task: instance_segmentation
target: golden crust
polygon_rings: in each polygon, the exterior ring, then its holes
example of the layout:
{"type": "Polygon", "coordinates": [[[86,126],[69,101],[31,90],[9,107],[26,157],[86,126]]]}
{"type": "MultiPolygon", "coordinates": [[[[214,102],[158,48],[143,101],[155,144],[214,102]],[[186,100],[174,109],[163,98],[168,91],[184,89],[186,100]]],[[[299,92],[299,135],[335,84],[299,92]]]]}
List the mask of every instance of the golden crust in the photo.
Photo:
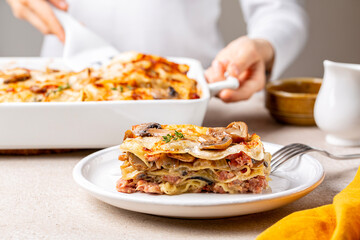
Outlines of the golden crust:
{"type": "Polygon", "coordinates": [[[129,52],[121,55],[115,58],[108,64],[97,70],[89,68],[79,72],[71,72],[48,69],[44,71],[29,70],[24,68],[17,68],[0,71],[0,102],[64,102],[97,101],[132,100],[173,99],[194,99],[199,98],[196,81],[187,77],[187,73],[189,69],[188,65],[174,63],[158,56],[144,54],[133,52],[129,52]]]}
{"type": "MultiPolygon", "coordinates": [[[[243,151],[253,159],[260,160],[264,158],[263,145],[258,135],[254,134],[250,136],[246,140],[226,146],[216,145],[219,147],[212,148],[215,150],[202,149],[201,146],[205,138],[215,129],[228,135],[226,131],[230,129],[220,128],[213,128],[201,127],[193,125],[158,125],[162,129],[147,128],[147,135],[141,135],[141,131],[145,131],[143,126],[147,126],[144,123],[142,127],[141,125],[136,125],[132,127],[133,137],[125,139],[124,141],[120,146],[120,150],[135,153],[140,158],[144,160],[145,156],[151,154],[158,154],[163,152],[168,153],[187,153],[195,157],[210,160],[218,160],[223,158],[228,155],[237,153],[243,151]]],[[[216,137],[214,141],[218,141],[216,137]]]]}

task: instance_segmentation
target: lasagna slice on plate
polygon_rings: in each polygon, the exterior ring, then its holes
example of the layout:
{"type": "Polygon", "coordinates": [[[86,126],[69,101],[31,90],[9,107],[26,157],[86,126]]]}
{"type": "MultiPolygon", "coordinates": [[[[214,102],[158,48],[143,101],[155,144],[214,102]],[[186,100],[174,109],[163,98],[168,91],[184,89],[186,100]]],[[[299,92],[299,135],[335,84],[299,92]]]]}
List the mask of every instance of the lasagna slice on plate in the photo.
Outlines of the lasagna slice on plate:
{"type": "Polygon", "coordinates": [[[208,192],[217,193],[260,193],[268,187],[271,155],[265,151],[259,136],[255,134],[249,135],[247,125],[242,122],[234,122],[226,127],[209,128],[190,125],[161,125],[157,123],[148,123],[133,126],[131,130],[126,131],[124,140],[120,147],[123,153],[119,158],[123,163],[121,167],[122,177],[118,181],[116,187],[119,192],[128,193],[138,192],[173,195],[175,194],[208,192]]]}

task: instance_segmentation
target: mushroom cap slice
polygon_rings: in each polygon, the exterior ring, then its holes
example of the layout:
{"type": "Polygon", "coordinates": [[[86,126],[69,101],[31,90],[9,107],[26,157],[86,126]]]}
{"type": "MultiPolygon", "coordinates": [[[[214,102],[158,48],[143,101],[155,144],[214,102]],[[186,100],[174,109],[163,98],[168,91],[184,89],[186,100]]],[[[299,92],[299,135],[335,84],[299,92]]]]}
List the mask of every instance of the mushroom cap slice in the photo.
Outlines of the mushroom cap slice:
{"type": "Polygon", "coordinates": [[[132,130],[135,135],[143,137],[151,137],[155,135],[150,131],[153,130],[161,130],[162,128],[161,124],[152,122],[150,123],[146,123],[134,126],[132,130]]]}
{"type": "Polygon", "coordinates": [[[128,153],[128,159],[130,163],[135,169],[139,171],[143,171],[147,169],[148,168],[146,164],[138,157],[134,154],[132,153],[128,153]]]}
{"type": "Polygon", "coordinates": [[[29,70],[20,68],[16,68],[9,70],[5,73],[0,72],[0,78],[4,84],[8,84],[27,80],[31,78],[31,75],[29,70]]]}
{"type": "Polygon", "coordinates": [[[238,121],[240,122],[233,122],[228,125],[225,130],[232,138],[234,142],[240,142],[245,140],[246,142],[248,139],[248,127],[246,123],[242,122],[238,121]]]}
{"type": "Polygon", "coordinates": [[[208,133],[205,135],[200,136],[198,140],[201,144],[200,145],[200,149],[204,150],[205,149],[225,149],[232,143],[232,139],[230,135],[225,132],[225,128],[209,128],[208,133]]]}
{"type": "Polygon", "coordinates": [[[160,136],[167,136],[165,135],[169,134],[171,135],[173,132],[169,130],[165,129],[158,129],[153,128],[149,129],[146,131],[148,135],[155,137],[160,136]]]}

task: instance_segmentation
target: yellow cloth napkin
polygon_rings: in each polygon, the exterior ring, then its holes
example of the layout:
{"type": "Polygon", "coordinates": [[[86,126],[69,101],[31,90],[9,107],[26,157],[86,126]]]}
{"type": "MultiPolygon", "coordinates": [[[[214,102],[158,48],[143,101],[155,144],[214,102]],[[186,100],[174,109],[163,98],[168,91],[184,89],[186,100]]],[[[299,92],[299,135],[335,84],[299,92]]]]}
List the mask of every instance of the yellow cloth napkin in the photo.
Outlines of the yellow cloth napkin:
{"type": "Polygon", "coordinates": [[[355,240],[360,239],[360,166],[353,181],[343,190],[334,197],[332,204],[327,205],[315,208],[292,213],[279,221],[258,236],[256,240],[271,239],[288,239],[292,240],[297,239],[305,239],[309,240],[314,239],[320,240],[324,239],[338,240],[353,239],[355,240]]]}

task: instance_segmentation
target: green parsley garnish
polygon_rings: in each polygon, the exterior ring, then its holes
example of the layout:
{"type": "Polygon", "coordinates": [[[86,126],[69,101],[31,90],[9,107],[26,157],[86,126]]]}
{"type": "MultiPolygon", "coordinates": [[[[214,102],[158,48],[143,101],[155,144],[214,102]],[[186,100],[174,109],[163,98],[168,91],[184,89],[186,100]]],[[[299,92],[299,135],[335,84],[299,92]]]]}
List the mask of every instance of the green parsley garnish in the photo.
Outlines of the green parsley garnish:
{"type": "Polygon", "coordinates": [[[112,87],[111,90],[119,90],[121,92],[123,92],[124,88],[123,90],[123,86],[119,86],[119,89],[116,87],[112,87]]]}
{"type": "MultiPolygon", "coordinates": [[[[177,138],[181,138],[179,139],[184,138],[184,136],[181,132],[177,132],[175,129],[175,134],[176,138],[177,138]]],[[[178,139],[174,139],[176,140],[178,139]]]]}
{"type": "Polygon", "coordinates": [[[57,90],[57,91],[61,92],[60,91],[66,90],[64,89],[69,89],[70,87],[69,83],[68,82],[66,86],[59,86],[57,90]]]}
{"type": "Polygon", "coordinates": [[[133,87],[129,85],[127,86],[130,91],[131,89],[132,91],[133,87]]]}
{"type": "Polygon", "coordinates": [[[165,136],[161,136],[163,137],[163,141],[166,141],[164,142],[169,143],[172,139],[176,141],[176,140],[184,138],[184,135],[182,133],[175,130],[175,134],[173,135],[168,134],[165,136]]]}
{"type": "Polygon", "coordinates": [[[165,136],[161,136],[163,137],[163,141],[166,141],[164,142],[169,143],[173,137],[172,135],[168,134],[165,136]]]}

